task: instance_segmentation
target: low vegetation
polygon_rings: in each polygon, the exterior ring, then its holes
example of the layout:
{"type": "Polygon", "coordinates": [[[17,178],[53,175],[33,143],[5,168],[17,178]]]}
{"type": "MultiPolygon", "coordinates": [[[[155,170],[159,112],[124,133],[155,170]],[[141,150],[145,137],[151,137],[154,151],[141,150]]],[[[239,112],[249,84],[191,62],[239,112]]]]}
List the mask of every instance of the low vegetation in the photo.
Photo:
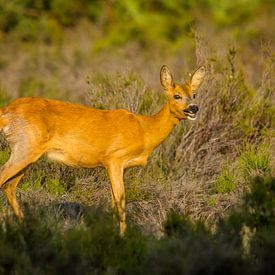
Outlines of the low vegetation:
{"type": "Polygon", "coordinates": [[[180,215],[174,211],[169,213],[163,227],[163,236],[159,238],[142,234],[138,226],[131,223],[125,237],[121,238],[110,214],[101,208],[95,209],[85,209],[81,216],[74,218],[66,216],[62,210],[51,206],[47,209],[35,206],[25,208],[26,218],[23,225],[10,216],[5,218],[2,222],[0,238],[0,248],[3,253],[0,262],[0,271],[4,274],[58,274],[62,273],[79,274],[153,274],[215,274],[220,274],[226,270],[226,274],[273,274],[275,250],[274,235],[275,231],[275,179],[268,177],[255,177],[251,182],[251,192],[244,197],[244,204],[229,213],[227,218],[219,220],[215,231],[211,231],[201,221],[195,222],[186,216],[180,215]]]}

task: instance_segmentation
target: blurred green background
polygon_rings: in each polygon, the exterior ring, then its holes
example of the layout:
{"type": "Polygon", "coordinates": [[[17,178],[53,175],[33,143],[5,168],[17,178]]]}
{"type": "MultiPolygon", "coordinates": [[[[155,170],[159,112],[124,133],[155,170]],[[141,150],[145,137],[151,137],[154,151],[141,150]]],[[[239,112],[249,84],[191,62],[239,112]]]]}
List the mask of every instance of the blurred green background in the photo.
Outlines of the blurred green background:
{"type": "Polygon", "coordinates": [[[85,0],[75,1],[57,0],[17,1],[13,0],[9,1],[1,0],[0,26],[3,39],[6,34],[14,33],[18,39],[25,41],[43,41],[46,43],[52,43],[62,38],[62,32],[67,28],[75,27],[82,20],[87,20],[96,28],[99,33],[100,38],[103,38],[106,47],[113,45],[120,45],[130,40],[136,41],[143,46],[148,46],[152,43],[153,45],[165,43],[176,44],[180,43],[184,36],[194,36],[194,28],[198,25],[208,24],[212,27],[219,29],[229,28],[234,29],[235,35],[240,35],[241,32],[247,32],[247,35],[255,36],[259,35],[258,30],[248,26],[248,23],[255,21],[258,16],[265,10],[267,16],[274,8],[274,2],[263,0],[238,0],[234,1],[226,0],[222,1],[214,0],[176,0],[172,1],[152,0],[147,1],[143,0],[138,1],[132,0],[126,1],[117,1],[113,0],[107,1],[85,0]]]}

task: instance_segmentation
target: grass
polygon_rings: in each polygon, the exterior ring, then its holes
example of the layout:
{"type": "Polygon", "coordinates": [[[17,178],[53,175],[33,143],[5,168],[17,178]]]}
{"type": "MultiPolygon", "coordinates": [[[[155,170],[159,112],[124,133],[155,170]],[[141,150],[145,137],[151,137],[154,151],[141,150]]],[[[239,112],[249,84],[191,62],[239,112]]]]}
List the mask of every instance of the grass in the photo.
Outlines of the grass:
{"type": "Polygon", "coordinates": [[[48,209],[35,205],[25,205],[26,217],[24,223],[18,223],[11,215],[2,219],[2,225],[0,229],[0,250],[4,253],[0,260],[0,269],[2,273],[17,274],[28,274],[32,273],[47,274],[59,274],[63,272],[74,274],[95,274],[153,274],[198,274],[202,272],[206,274],[218,274],[225,270],[229,274],[235,274],[240,272],[244,274],[272,274],[274,251],[274,211],[271,215],[269,211],[274,205],[274,190],[275,178],[259,177],[254,179],[249,183],[252,191],[243,198],[244,206],[235,208],[226,218],[220,220],[215,231],[211,231],[202,221],[194,222],[187,216],[171,211],[163,225],[163,237],[157,238],[153,235],[144,235],[136,224],[129,223],[129,228],[124,238],[120,238],[117,229],[117,223],[113,221],[112,214],[102,208],[84,209],[82,215],[75,218],[63,215],[63,212],[52,206],[48,209]],[[244,223],[248,229],[255,231],[249,238],[250,248],[247,252],[242,241],[242,233],[244,223]],[[265,206],[262,205],[261,199],[265,200],[265,206]],[[259,188],[262,190],[259,198],[259,188]]]}
{"type": "Polygon", "coordinates": [[[228,168],[224,168],[221,172],[217,179],[216,178],[215,186],[218,193],[223,194],[228,193],[234,190],[235,188],[235,178],[233,172],[228,170],[228,168]]]}
{"type": "Polygon", "coordinates": [[[146,200],[146,198],[150,195],[145,193],[144,189],[143,191],[140,185],[140,181],[135,176],[129,180],[130,184],[130,187],[127,183],[126,195],[126,199],[128,202],[135,201],[141,201],[146,200]]]}
{"type": "Polygon", "coordinates": [[[59,179],[54,178],[49,180],[46,183],[46,187],[49,192],[55,194],[59,195],[65,192],[64,188],[60,182],[59,179]]]}
{"type": "Polygon", "coordinates": [[[239,161],[240,170],[244,178],[254,177],[257,175],[263,175],[263,176],[267,175],[271,173],[271,159],[269,151],[270,150],[268,147],[247,145],[246,147],[241,154],[239,161]]]}

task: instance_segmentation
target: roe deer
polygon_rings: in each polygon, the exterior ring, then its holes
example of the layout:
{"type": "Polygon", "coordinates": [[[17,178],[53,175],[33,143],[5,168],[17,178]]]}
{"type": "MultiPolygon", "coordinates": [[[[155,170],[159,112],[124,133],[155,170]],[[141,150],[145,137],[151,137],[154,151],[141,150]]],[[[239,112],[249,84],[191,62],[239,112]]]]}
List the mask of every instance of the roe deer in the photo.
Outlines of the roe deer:
{"type": "Polygon", "coordinates": [[[19,219],[23,219],[23,213],[17,201],[15,192],[17,184],[23,176],[27,166],[45,154],[51,159],[58,161],[71,166],[90,167],[102,166],[107,169],[111,183],[112,197],[112,204],[118,211],[120,234],[124,234],[126,228],[125,205],[125,194],[123,178],[124,168],[142,165],[146,165],[147,159],[153,149],[161,143],[181,120],[188,119],[194,120],[198,111],[198,106],[192,103],[195,93],[205,76],[205,66],[201,67],[195,71],[187,82],[181,85],[174,84],[172,76],[167,66],[162,66],[160,73],[160,80],[168,99],[166,104],[157,114],[150,116],[145,116],[131,113],[125,110],[100,110],[60,101],[41,98],[20,98],[15,100],[7,106],[0,110],[0,126],[11,148],[11,154],[9,159],[0,169],[0,186],[3,190],[12,209],[19,219]]]}

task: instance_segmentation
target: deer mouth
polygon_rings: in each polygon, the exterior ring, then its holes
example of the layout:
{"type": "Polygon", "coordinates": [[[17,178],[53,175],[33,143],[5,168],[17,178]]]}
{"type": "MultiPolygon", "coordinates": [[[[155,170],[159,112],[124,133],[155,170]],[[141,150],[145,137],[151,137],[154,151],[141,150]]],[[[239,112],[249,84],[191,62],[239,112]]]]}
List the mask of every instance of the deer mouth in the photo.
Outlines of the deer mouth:
{"type": "Polygon", "coordinates": [[[197,117],[197,113],[195,113],[185,110],[184,113],[187,118],[187,119],[191,120],[195,120],[197,117]]]}
{"type": "Polygon", "coordinates": [[[199,110],[198,106],[194,104],[189,104],[187,108],[183,110],[184,113],[187,119],[191,120],[195,120],[197,116],[197,114],[199,110]]]}

